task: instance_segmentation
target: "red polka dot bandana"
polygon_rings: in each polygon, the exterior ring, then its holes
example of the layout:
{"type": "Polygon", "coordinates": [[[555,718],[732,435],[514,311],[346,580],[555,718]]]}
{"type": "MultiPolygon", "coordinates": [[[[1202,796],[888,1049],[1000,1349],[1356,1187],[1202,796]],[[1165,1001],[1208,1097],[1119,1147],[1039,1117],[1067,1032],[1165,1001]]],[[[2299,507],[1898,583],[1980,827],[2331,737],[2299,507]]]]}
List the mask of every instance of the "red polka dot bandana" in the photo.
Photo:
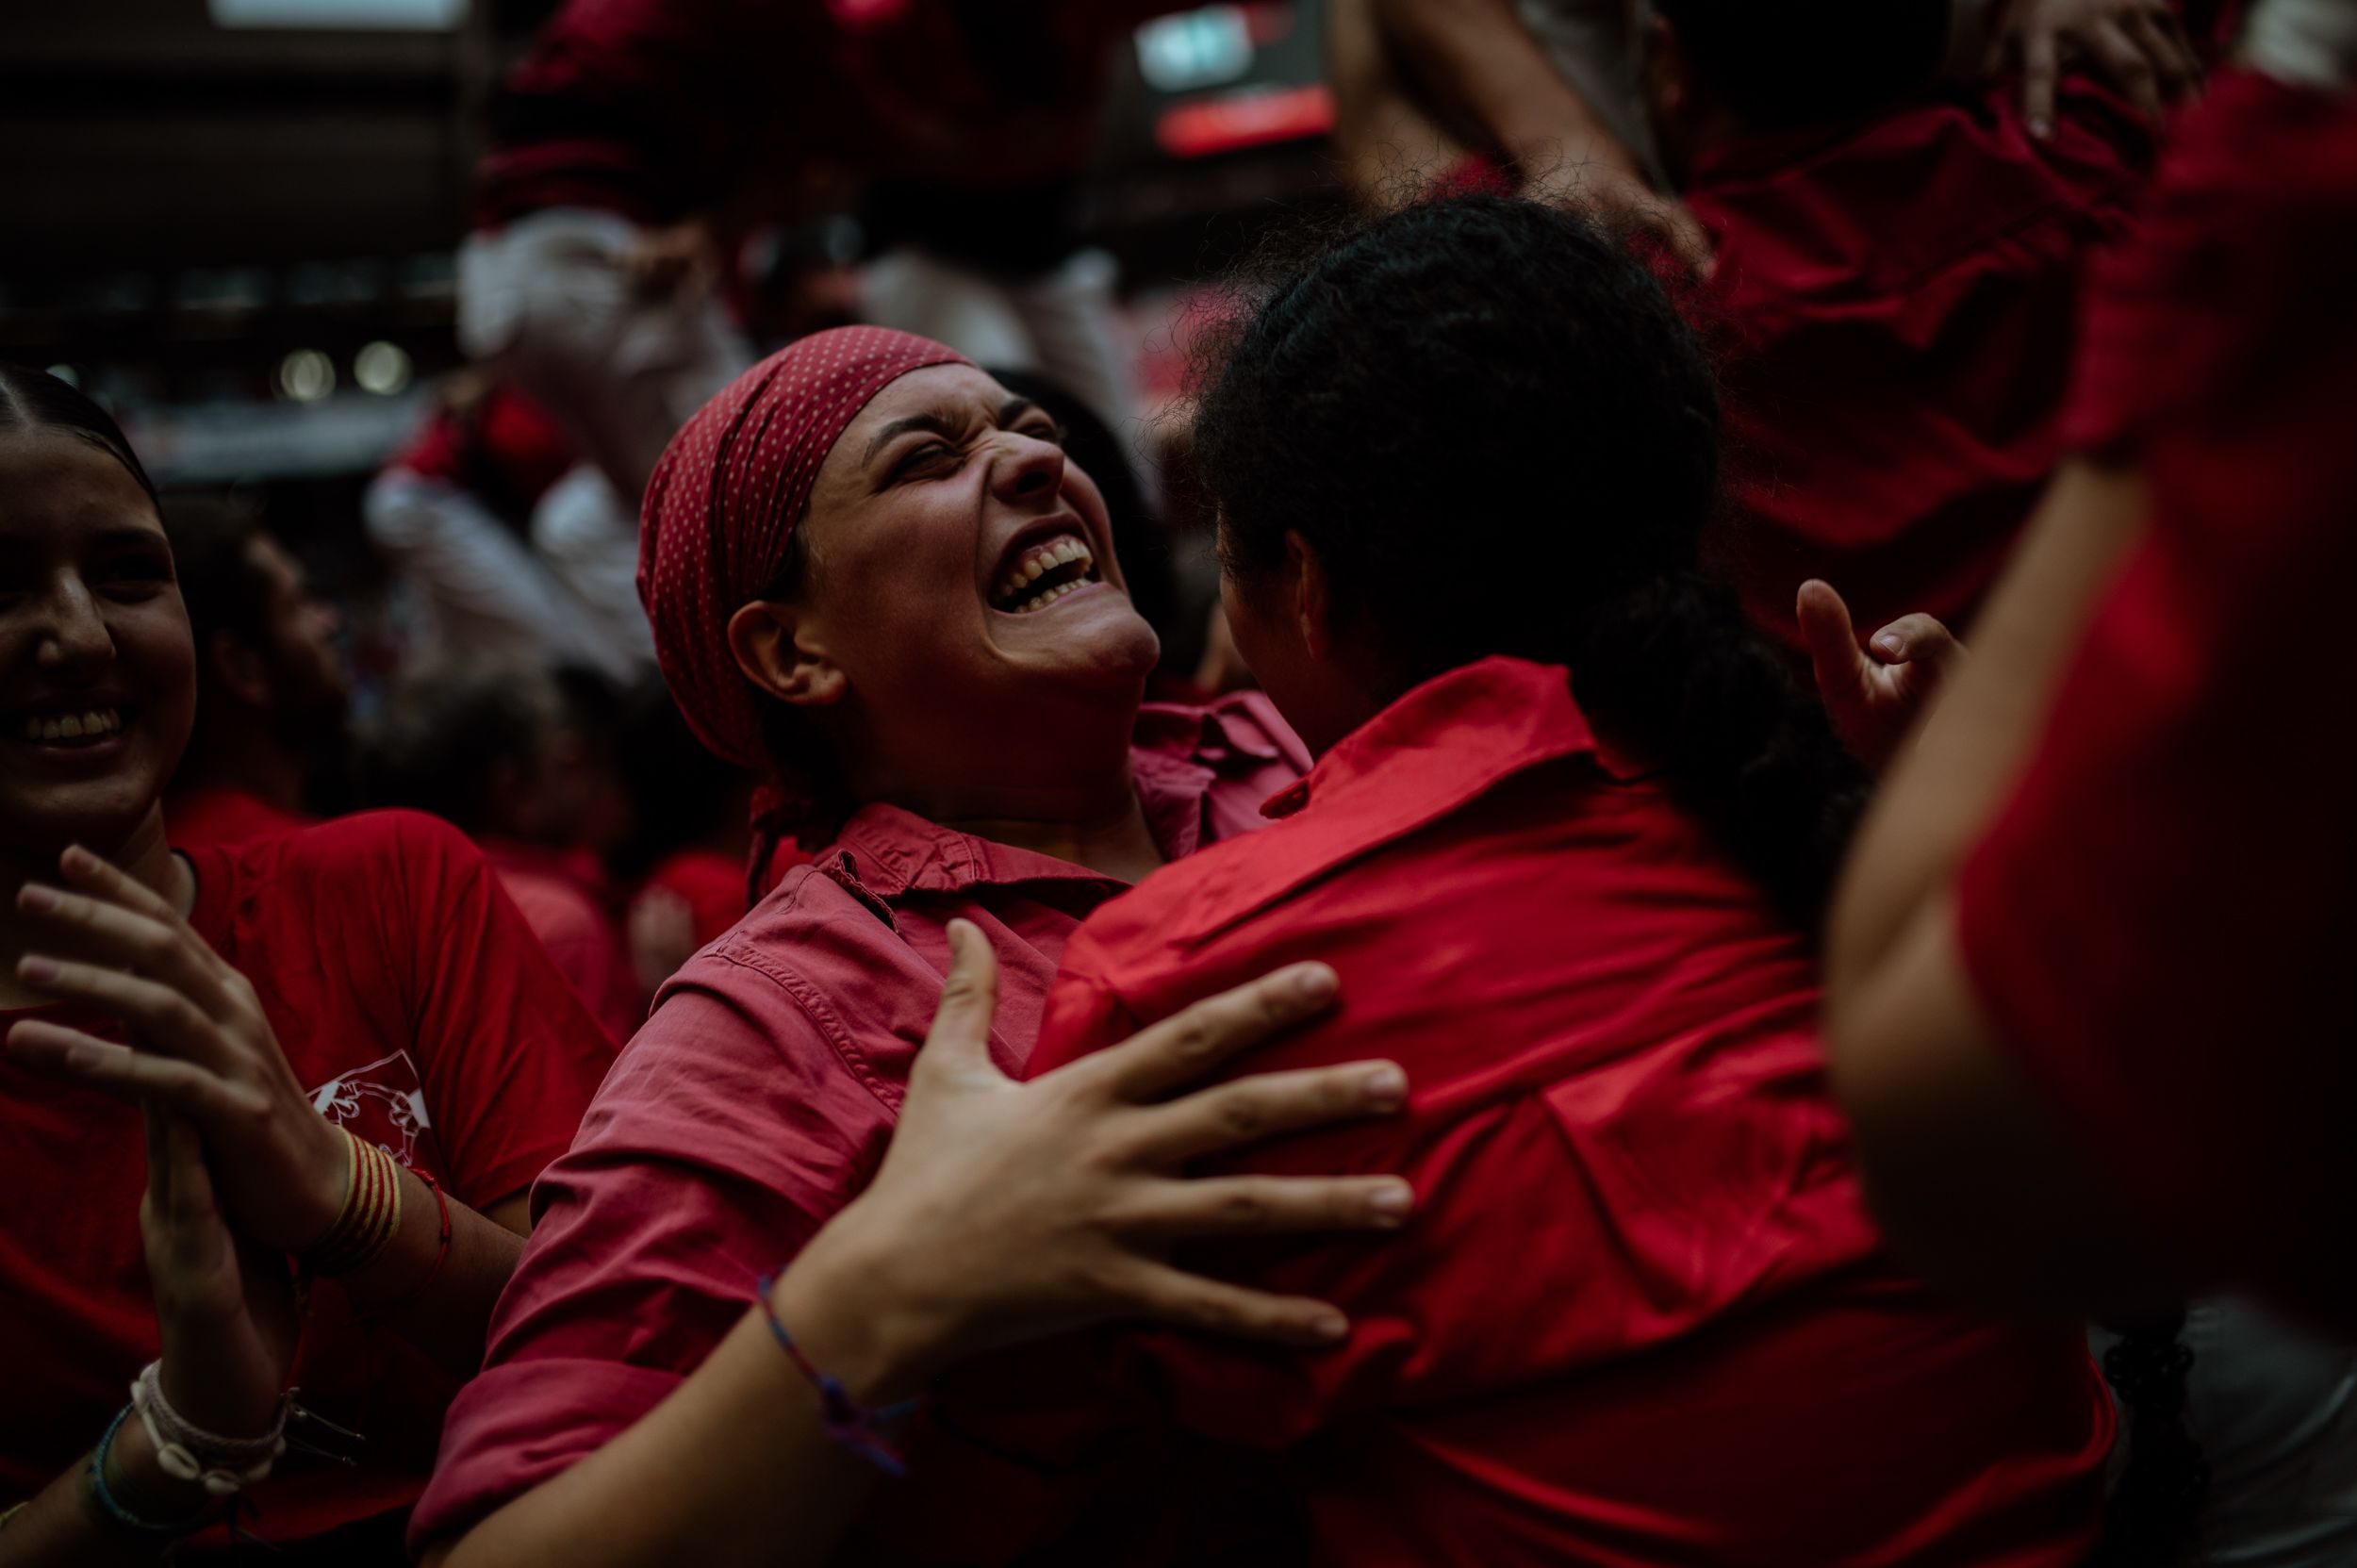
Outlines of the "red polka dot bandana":
{"type": "Polygon", "coordinates": [[[725,631],[734,611],[760,596],[775,579],[826,454],[865,404],[896,378],[924,367],[969,361],[938,342],[882,328],[859,326],[830,330],[798,340],[747,371],[694,415],[670,441],[654,470],[644,501],[637,588],[651,621],[659,663],[674,699],[698,736],[715,752],[748,768],[767,772],[752,685],[736,665],[725,631]]]}

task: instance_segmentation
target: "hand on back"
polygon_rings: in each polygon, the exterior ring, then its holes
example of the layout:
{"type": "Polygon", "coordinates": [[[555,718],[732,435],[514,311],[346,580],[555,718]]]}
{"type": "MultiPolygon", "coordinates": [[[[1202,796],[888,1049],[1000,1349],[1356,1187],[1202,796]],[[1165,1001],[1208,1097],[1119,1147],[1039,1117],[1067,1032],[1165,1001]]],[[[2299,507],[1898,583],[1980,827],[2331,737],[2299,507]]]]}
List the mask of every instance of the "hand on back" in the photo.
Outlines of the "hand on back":
{"type": "Polygon", "coordinates": [[[1366,1063],[1254,1076],[1191,1089],[1243,1050],[1330,1007],[1334,977],[1321,966],[1297,966],[1195,1006],[1119,1045],[1024,1083],[1010,1080],[992,1064],[987,1038],[996,1002],[996,964],[979,930],[958,921],[949,928],[956,958],[931,1036],[917,1059],[892,1147],[873,1184],[808,1246],[793,1274],[824,1273],[860,1301],[903,1378],[916,1381],[981,1351],[1108,1320],[1145,1319],[1300,1345],[1332,1343],[1347,1329],[1341,1313],[1320,1302],[1282,1297],[1189,1274],[1167,1262],[1170,1247],[1188,1238],[1256,1232],[1388,1230],[1403,1223],[1412,1199],[1396,1177],[1286,1178],[1241,1175],[1188,1179],[1187,1162],[1292,1131],[1394,1111],[1405,1099],[1405,1077],[1391,1064],[1366,1063]]]}

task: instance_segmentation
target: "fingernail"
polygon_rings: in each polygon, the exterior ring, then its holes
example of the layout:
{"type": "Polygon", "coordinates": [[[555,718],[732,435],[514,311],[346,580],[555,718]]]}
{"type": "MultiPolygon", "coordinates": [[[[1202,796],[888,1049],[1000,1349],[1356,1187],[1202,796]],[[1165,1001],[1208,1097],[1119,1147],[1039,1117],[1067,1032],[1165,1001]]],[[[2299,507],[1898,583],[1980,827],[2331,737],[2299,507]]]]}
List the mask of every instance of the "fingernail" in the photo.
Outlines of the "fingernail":
{"type": "Polygon", "coordinates": [[[53,961],[37,955],[25,955],[19,960],[18,972],[21,979],[35,983],[45,983],[56,980],[58,971],[57,964],[53,961]]]}
{"type": "Polygon", "coordinates": [[[1369,1195],[1367,1201],[1369,1210],[1380,1216],[1394,1217],[1403,1216],[1412,1209],[1414,1193],[1405,1181],[1394,1181],[1377,1188],[1369,1195]]]}
{"type": "Polygon", "coordinates": [[[1405,1071],[1396,1065],[1384,1065],[1369,1073],[1364,1081],[1364,1089],[1371,1101],[1381,1107],[1394,1106],[1405,1099],[1409,1085],[1405,1071]]]}
{"type": "Polygon", "coordinates": [[[77,844],[69,846],[61,854],[61,865],[69,870],[81,871],[89,869],[96,858],[91,851],[77,844]]]}
{"type": "Polygon", "coordinates": [[[2052,122],[2042,116],[2029,118],[2027,128],[2033,138],[2043,140],[2050,139],[2052,133],[2052,122]]]}
{"type": "Polygon", "coordinates": [[[1331,969],[1322,965],[1307,965],[1296,971],[1293,983],[1297,995],[1308,1000],[1321,1000],[1333,995],[1337,985],[1337,978],[1331,969]]]}
{"type": "Polygon", "coordinates": [[[1308,1326],[1310,1335],[1314,1338],[1328,1342],[1341,1340],[1348,1334],[1348,1322],[1341,1313],[1327,1313],[1311,1319],[1308,1326]]]}
{"type": "Polygon", "coordinates": [[[40,884],[26,883],[21,888],[18,901],[21,908],[34,912],[52,912],[59,905],[59,895],[55,891],[40,884]]]}
{"type": "Polygon", "coordinates": [[[1894,656],[1902,654],[1905,649],[1903,639],[1893,634],[1875,637],[1874,644],[1877,648],[1894,656]]]}

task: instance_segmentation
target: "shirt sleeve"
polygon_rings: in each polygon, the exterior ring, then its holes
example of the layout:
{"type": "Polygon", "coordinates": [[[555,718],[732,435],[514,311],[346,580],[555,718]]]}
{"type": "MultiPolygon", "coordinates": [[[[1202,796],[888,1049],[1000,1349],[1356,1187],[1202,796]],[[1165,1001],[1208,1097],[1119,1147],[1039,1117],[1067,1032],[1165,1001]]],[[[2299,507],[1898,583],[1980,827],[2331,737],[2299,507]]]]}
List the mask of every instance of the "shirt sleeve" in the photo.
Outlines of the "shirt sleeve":
{"type": "Polygon", "coordinates": [[[409,947],[394,958],[403,966],[423,1088],[451,1171],[453,1196],[479,1209],[521,1192],[570,1141],[613,1057],[612,1042],[549,959],[480,852],[453,829],[429,817],[395,813],[388,872],[407,895],[409,947]]]}
{"type": "Polygon", "coordinates": [[[536,1230],[494,1316],[485,1368],[452,1406],[435,1477],[414,1517],[413,1544],[458,1534],[511,1498],[558,1475],[628,1428],[697,1369],[754,1301],[757,1278],[784,1264],[871,1173],[888,1129],[871,1094],[849,1076],[831,1044],[762,981],[749,982],[721,957],[707,954],[668,995],[617,1064],[572,1147],[535,1187],[536,1230]]]}

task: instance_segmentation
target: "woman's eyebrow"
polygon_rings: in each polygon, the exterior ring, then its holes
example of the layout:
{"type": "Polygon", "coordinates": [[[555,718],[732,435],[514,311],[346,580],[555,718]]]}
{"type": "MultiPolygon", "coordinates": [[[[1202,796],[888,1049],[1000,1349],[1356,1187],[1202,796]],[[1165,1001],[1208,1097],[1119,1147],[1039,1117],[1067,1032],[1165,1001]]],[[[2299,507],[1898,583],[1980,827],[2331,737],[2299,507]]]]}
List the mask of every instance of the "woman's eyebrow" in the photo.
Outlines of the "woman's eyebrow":
{"type": "Polygon", "coordinates": [[[1016,396],[1010,399],[999,411],[997,421],[1000,428],[1008,428],[1026,415],[1039,410],[1040,406],[1032,398],[1016,396]]]}
{"type": "Polygon", "coordinates": [[[928,412],[908,416],[890,421],[877,433],[866,448],[862,459],[863,466],[871,461],[880,449],[897,437],[915,431],[926,431],[948,437],[957,433],[950,421],[939,413],[928,412]]]}

